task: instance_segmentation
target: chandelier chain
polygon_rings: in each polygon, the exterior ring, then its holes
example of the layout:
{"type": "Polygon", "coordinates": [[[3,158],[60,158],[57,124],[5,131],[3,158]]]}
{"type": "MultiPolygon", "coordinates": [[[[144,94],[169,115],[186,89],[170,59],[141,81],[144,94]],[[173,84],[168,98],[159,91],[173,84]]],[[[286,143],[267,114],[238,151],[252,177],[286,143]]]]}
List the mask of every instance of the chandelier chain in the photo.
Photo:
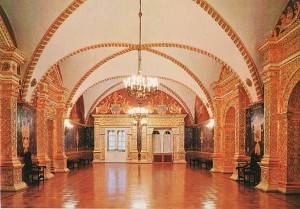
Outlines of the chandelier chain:
{"type": "Polygon", "coordinates": [[[138,17],[139,15],[139,39],[138,54],[138,75],[140,75],[142,70],[141,69],[141,47],[142,31],[142,11],[141,0],[139,0],[140,4],[139,11],[138,17]]]}

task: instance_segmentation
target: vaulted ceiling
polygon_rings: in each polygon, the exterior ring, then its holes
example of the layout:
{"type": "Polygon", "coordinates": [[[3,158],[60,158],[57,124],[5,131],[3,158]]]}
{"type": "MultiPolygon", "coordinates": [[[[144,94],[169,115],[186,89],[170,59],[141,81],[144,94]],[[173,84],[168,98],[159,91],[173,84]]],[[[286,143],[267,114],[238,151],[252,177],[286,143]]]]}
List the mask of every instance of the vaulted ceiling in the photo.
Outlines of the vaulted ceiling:
{"type": "MultiPolygon", "coordinates": [[[[214,95],[212,85],[218,78],[222,65],[226,65],[238,75],[245,87],[252,102],[261,100],[262,88],[259,73],[261,69],[259,58],[256,48],[271,32],[288,0],[253,0],[228,0],[224,1],[216,0],[142,0],[143,15],[142,34],[142,64],[143,74],[148,75],[158,76],[162,84],[161,89],[172,95],[171,89],[186,103],[189,108],[193,108],[195,96],[199,96],[208,107],[208,111],[212,117],[213,111],[211,101],[214,95]],[[246,79],[250,79],[254,85],[246,85],[246,79]]],[[[84,94],[86,113],[98,97],[116,90],[122,87],[120,83],[123,77],[135,73],[137,69],[138,17],[138,0],[54,0],[49,1],[31,0],[22,1],[16,0],[0,0],[1,5],[6,13],[15,33],[18,47],[25,53],[26,62],[22,69],[24,95],[26,100],[30,101],[35,87],[28,85],[33,78],[39,80],[54,66],[59,66],[65,87],[69,92],[68,102],[73,105],[79,97],[84,94]]]]}

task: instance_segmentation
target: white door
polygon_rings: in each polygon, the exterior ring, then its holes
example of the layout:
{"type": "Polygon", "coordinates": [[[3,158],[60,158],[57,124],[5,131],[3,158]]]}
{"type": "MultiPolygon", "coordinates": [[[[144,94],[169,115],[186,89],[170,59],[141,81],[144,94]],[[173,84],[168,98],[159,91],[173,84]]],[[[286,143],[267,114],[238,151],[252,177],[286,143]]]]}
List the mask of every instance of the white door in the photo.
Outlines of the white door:
{"type": "Polygon", "coordinates": [[[163,138],[163,153],[172,153],[173,151],[173,141],[172,136],[170,131],[164,131],[163,138]]]}
{"type": "Polygon", "coordinates": [[[125,129],[107,129],[106,132],[106,140],[105,158],[105,162],[126,162],[127,160],[127,149],[126,151],[127,145],[126,147],[127,139],[127,135],[125,129]]]}

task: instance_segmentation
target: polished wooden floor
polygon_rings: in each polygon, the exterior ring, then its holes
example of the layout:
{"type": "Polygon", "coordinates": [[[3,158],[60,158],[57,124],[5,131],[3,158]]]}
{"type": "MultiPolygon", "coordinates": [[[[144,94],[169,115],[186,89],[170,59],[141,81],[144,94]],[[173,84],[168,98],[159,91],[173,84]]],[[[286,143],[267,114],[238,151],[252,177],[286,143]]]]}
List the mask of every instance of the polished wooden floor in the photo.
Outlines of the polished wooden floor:
{"type": "Polygon", "coordinates": [[[252,188],[246,188],[236,182],[229,179],[228,175],[218,174],[213,174],[207,171],[198,169],[192,169],[185,165],[159,164],[123,164],[114,163],[110,164],[95,164],[92,166],[72,171],[68,173],[56,174],[54,178],[46,181],[44,185],[35,186],[20,192],[14,193],[1,193],[1,207],[66,207],[70,208],[83,207],[112,208],[195,208],[213,209],[215,208],[230,209],[239,209],[256,208],[271,209],[300,208],[300,195],[287,195],[260,192],[252,188]]]}

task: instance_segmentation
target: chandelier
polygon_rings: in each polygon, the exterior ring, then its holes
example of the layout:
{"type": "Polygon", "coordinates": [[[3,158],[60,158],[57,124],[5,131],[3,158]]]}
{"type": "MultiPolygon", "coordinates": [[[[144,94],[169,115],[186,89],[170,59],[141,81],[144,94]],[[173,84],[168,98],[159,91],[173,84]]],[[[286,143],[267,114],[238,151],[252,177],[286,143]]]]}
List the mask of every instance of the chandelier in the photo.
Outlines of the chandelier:
{"type": "Polygon", "coordinates": [[[145,99],[149,96],[157,91],[159,83],[157,78],[153,77],[145,76],[142,75],[141,63],[142,59],[141,54],[141,29],[142,23],[141,19],[142,15],[141,6],[141,0],[139,2],[140,7],[139,12],[139,35],[138,56],[138,67],[137,74],[131,76],[127,78],[123,81],[129,95],[135,97],[139,103],[140,102],[145,99]]]}
{"type": "Polygon", "coordinates": [[[143,107],[136,107],[129,109],[128,112],[131,117],[136,118],[141,118],[146,117],[149,112],[147,108],[143,107]]]}

